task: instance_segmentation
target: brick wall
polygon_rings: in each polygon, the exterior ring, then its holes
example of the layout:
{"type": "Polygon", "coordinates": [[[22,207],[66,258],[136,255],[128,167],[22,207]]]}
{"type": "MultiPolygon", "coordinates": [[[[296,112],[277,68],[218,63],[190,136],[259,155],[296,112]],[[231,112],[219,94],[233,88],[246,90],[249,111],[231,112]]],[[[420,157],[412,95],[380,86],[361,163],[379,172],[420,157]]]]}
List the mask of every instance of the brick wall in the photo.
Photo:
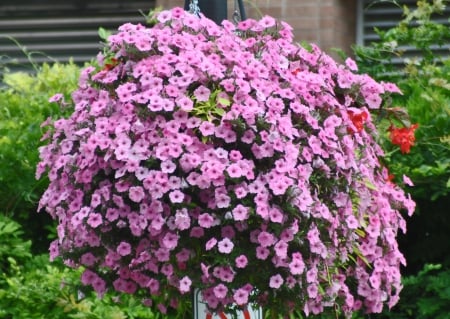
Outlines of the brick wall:
{"type": "MultiPolygon", "coordinates": [[[[278,19],[288,22],[294,29],[295,36],[297,41],[306,41],[316,43],[324,50],[330,53],[332,48],[339,48],[349,52],[352,44],[355,43],[356,31],[356,0],[244,0],[246,11],[248,17],[257,18],[263,15],[270,15],[278,19]]],[[[165,8],[169,8],[184,5],[184,0],[157,0],[156,4],[165,8]]],[[[234,8],[234,0],[228,0],[229,18],[234,8]]]]}

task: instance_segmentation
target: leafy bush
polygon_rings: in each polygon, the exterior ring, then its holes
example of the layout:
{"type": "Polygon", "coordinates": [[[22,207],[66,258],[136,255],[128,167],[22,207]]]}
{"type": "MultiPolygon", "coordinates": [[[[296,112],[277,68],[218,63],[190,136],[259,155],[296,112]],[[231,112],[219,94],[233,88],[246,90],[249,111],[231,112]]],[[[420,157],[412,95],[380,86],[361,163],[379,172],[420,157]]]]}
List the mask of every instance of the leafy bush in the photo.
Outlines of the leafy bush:
{"type": "Polygon", "coordinates": [[[444,10],[444,1],[436,0],[432,2],[424,1],[417,1],[418,8],[414,11],[404,7],[405,18],[395,27],[386,31],[377,31],[381,41],[372,44],[367,47],[355,47],[356,59],[361,71],[369,74],[377,79],[396,83],[403,92],[403,96],[398,95],[393,97],[393,105],[406,106],[412,122],[419,122],[419,127],[416,133],[417,144],[408,155],[400,154],[398,150],[386,143],[386,148],[391,150],[386,159],[393,174],[400,178],[404,174],[410,177],[416,185],[411,191],[415,198],[435,200],[448,194],[450,189],[450,68],[450,56],[438,56],[433,53],[432,47],[450,42],[450,27],[434,22],[432,18],[444,10]],[[406,54],[405,47],[414,47],[419,54],[415,57],[406,54]],[[392,62],[394,58],[403,58],[404,64],[401,70],[392,62]]]}
{"type": "Polygon", "coordinates": [[[374,317],[386,319],[449,318],[450,277],[448,252],[450,248],[450,216],[447,211],[450,204],[450,135],[450,56],[439,56],[433,53],[433,46],[450,43],[450,27],[433,21],[433,17],[443,11],[445,1],[418,1],[416,11],[405,7],[404,18],[396,27],[386,31],[379,31],[380,41],[367,47],[355,47],[355,55],[361,71],[369,73],[376,79],[395,82],[403,92],[403,96],[393,96],[393,105],[406,106],[412,122],[419,122],[419,127],[416,133],[416,145],[408,155],[401,154],[394,149],[387,153],[386,159],[392,174],[398,178],[405,174],[412,178],[415,186],[409,189],[417,203],[416,213],[408,222],[408,232],[399,242],[408,262],[408,267],[404,270],[409,275],[403,278],[404,288],[400,296],[400,303],[390,311],[374,317]],[[404,47],[414,47],[419,54],[415,58],[405,51],[404,47]],[[400,69],[392,62],[394,58],[402,58],[404,63],[400,69]],[[443,265],[424,265],[434,263],[443,265]]]}
{"type": "Polygon", "coordinates": [[[400,154],[397,149],[392,148],[386,135],[384,146],[388,151],[385,160],[397,181],[404,174],[410,177],[416,185],[409,189],[418,205],[415,216],[409,221],[408,237],[402,239],[402,245],[407,251],[406,256],[409,263],[408,270],[412,273],[422,268],[424,263],[448,263],[447,253],[450,248],[450,217],[447,213],[449,202],[450,179],[450,56],[435,56],[431,48],[435,44],[439,45],[450,41],[450,27],[433,22],[433,17],[444,9],[443,1],[417,1],[417,10],[411,10],[405,7],[405,18],[395,27],[386,31],[379,31],[380,41],[367,47],[355,47],[355,55],[361,71],[369,73],[376,79],[395,82],[405,94],[393,96],[393,105],[406,106],[412,122],[419,122],[419,127],[416,132],[416,145],[409,154],[400,154]],[[416,57],[406,57],[405,47],[415,47],[420,54],[416,57]],[[393,58],[403,58],[403,68],[394,68],[393,58]]]}
{"type": "Polygon", "coordinates": [[[8,262],[9,258],[14,258],[14,260],[23,260],[27,258],[31,257],[30,251],[31,241],[25,241],[20,237],[24,234],[19,224],[7,217],[0,214],[0,243],[1,241],[0,250],[0,271],[5,273],[8,269],[8,262]]]}
{"type": "Polygon", "coordinates": [[[46,251],[48,245],[44,228],[51,223],[46,214],[35,214],[37,206],[36,202],[48,182],[44,179],[40,181],[35,180],[35,167],[38,160],[38,148],[42,134],[40,123],[48,117],[62,116],[60,108],[48,102],[49,97],[56,92],[62,92],[69,96],[70,92],[76,87],[80,68],[73,63],[65,64],[43,65],[34,75],[21,72],[11,73],[5,73],[0,88],[0,161],[3,165],[0,165],[0,205],[2,212],[23,224],[27,238],[33,238],[33,246],[38,251],[46,251]]]}
{"type": "Polygon", "coordinates": [[[0,279],[0,318],[28,319],[35,318],[47,318],[58,319],[75,318],[79,319],[110,318],[115,319],[136,318],[156,318],[149,309],[142,304],[140,300],[129,295],[109,294],[100,299],[94,294],[84,295],[78,288],[81,270],[75,271],[57,263],[49,264],[47,254],[31,257],[26,264],[21,267],[13,258],[9,259],[11,275],[7,276],[3,273],[0,279]]]}
{"type": "Polygon", "coordinates": [[[0,318],[11,319],[51,318],[56,319],[75,318],[79,319],[104,318],[122,319],[129,318],[156,318],[149,309],[142,304],[139,299],[126,295],[108,294],[99,300],[95,294],[84,295],[79,288],[79,277],[82,270],[75,271],[66,267],[59,262],[49,264],[49,258],[48,254],[32,256],[30,252],[30,241],[26,241],[21,238],[23,232],[19,224],[2,215],[0,215],[0,266],[0,318]]]}
{"type": "Polygon", "coordinates": [[[100,299],[94,294],[83,294],[79,284],[80,270],[76,271],[67,268],[59,262],[50,264],[48,254],[32,255],[31,246],[33,241],[34,251],[41,252],[48,249],[47,237],[54,227],[46,214],[36,214],[37,200],[48,183],[45,179],[39,182],[35,181],[35,171],[42,132],[39,124],[49,117],[61,117],[67,111],[47,101],[56,92],[61,92],[68,98],[76,86],[79,78],[79,67],[73,63],[64,64],[42,65],[32,74],[20,72],[4,72],[0,90],[0,175],[0,206],[2,210],[0,217],[0,319],[50,318],[55,319],[77,318],[81,319],[94,318],[156,318],[147,307],[143,306],[139,299],[127,295],[107,294],[100,299]]]}
{"type": "Polygon", "coordinates": [[[401,294],[401,299],[398,305],[391,311],[375,317],[381,319],[427,319],[431,318],[436,319],[446,319],[450,318],[450,269],[445,269],[440,265],[426,264],[424,269],[414,276],[409,276],[404,278],[404,289],[401,294]]]}

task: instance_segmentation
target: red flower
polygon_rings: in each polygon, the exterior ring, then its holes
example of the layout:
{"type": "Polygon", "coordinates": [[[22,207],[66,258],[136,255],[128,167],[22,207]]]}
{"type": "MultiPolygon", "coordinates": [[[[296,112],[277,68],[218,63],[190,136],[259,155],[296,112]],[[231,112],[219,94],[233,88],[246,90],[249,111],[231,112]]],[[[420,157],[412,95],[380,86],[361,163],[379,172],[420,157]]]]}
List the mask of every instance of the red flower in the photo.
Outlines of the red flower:
{"type": "Polygon", "coordinates": [[[111,63],[105,63],[104,70],[108,71],[112,69],[116,66],[118,65],[119,61],[119,60],[115,58],[112,58],[108,61],[111,63]]]}
{"type": "MultiPolygon", "coordinates": [[[[359,113],[355,113],[354,111],[350,110],[348,110],[348,113],[349,117],[353,124],[356,129],[356,132],[360,132],[363,130],[364,126],[364,124],[368,118],[368,116],[367,112],[363,111],[359,113]]],[[[355,133],[355,132],[352,128],[348,128],[349,133],[355,133]]]]}
{"type": "Polygon", "coordinates": [[[400,146],[400,149],[402,153],[409,153],[410,151],[411,146],[413,146],[415,141],[415,139],[414,132],[416,128],[417,130],[418,124],[414,124],[409,127],[404,127],[400,128],[394,127],[392,125],[389,127],[390,137],[393,144],[396,145],[400,146]]]}
{"type": "Polygon", "coordinates": [[[298,68],[294,70],[293,69],[292,73],[295,77],[301,70],[298,68]]]}

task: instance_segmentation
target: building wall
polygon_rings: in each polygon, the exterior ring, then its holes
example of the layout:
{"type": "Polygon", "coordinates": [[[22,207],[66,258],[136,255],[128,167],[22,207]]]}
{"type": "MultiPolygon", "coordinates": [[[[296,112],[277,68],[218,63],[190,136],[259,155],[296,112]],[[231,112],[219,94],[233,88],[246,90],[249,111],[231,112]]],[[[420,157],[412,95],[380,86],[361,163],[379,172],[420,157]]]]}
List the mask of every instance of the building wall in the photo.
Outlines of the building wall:
{"type": "MultiPolygon", "coordinates": [[[[339,48],[349,53],[351,45],[356,42],[356,0],[244,0],[246,11],[248,17],[257,18],[263,15],[269,15],[281,20],[288,22],[294,29],[294,33],[297,41],[305,41],[318,44],[322,49],[331,54],[333,48],[339,48]]],[[[157,0],[156,5],[167,9],[172,7],[184,5],[184,0],[157,0]]],[[[234,8],[234,0],[228,0],[229,18],[234,8]]]]}

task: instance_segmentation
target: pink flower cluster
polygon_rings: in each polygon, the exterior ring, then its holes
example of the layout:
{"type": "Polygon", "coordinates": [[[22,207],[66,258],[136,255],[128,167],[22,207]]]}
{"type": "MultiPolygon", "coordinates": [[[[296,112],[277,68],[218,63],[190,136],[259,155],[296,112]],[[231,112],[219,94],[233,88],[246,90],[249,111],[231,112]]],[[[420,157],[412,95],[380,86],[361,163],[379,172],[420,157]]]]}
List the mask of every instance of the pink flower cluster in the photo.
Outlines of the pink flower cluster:
{"type": "Polygon", "coordinates": [[[388,181],[387,172],[379,160],[383,153],[376,141],[376,132],[369,110],[379,108],[385,94],[395,93],[396,86],[376,82],[367,75],[358,75],[353,60],[341,66],[314,45],[303,47],[293,42],[291,27],[270,17],[243,21],[236,26],[226,20],[221,27],[204,17],[198,18],[178,8],[158,14],[159,23],[151,28],[130,24],[121,25],[117,34],[110,36],[106,55],[100,55],[100,67],[86,67],[80,78],[79,89],[73,93],[73,114],[67,119],[57,119],[49,130],[49,143],[41,148],[37,175],[47,174],[51,183],[40,201],[40,209],[44,208],[59,222],[57,239],[50,247],[51,258],[62,257],[69,266],[86,268],[81,282],[102,294],[108,289],[134,294],[144,292],[154,299],[153,305],[163,312],[189,298],[193,288],[199,288],[210,309],[218,311],[253,302],[281,313],[301,309],[307,314],[317,314],[337,306],[348,314],[359,309],[379,313],[386,302],[390,307],[397,302],[401,287],[399,266],[405,261],[397,246],[396,234],[406,226],[399,210],[413,211],[414,203],[399,187],[388,181]],[[359,114],[365,114],[356,128],[353,119],[359,114]]]}

